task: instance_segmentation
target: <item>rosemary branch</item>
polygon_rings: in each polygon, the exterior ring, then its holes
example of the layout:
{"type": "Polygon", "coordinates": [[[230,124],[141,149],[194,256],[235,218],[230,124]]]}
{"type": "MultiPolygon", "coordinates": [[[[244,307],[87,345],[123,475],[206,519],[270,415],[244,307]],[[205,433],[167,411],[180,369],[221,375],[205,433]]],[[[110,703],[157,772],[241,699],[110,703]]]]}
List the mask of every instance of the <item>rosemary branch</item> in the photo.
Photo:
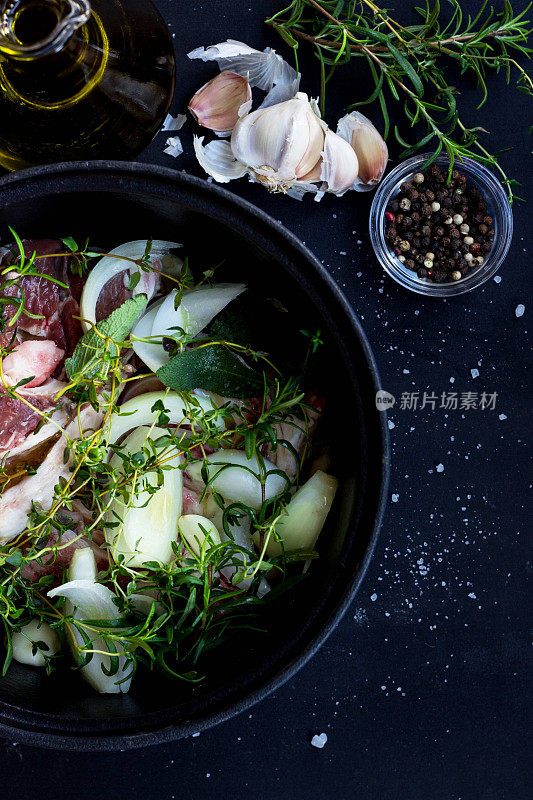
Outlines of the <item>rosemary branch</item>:
{"type": "Polygon", "coordinates": [[[457,89],[449,83],[447,71],[450,62],[458,63],[462,74],[472,74],[483,92],[479,109],[488,98],[487,72],[505,70],[507,84],[511,79],[511,70],[517,71],[517,89],[529,96],[533,95],[533,80],[517,59],[521,57],[529,58],[532,51],[527,45],[531,29],[525,17],[531,4],[516,15],[509,1],[504,0],[503,10],[497,12],[484,1],[475,17],[465,16],[458,0],[449,0],[451,12],[446,20],[438,0],[414,9],[421,18],[420,24],[404,26],[393,18],[388,9],[380,8],[371,0],[293,0],[290,5],[267,20],[296,53],[300,42],[311,43],[320,62],[321,72],[320,105],[324,113],[326,86],[338,67],[357,57],[366,61],[374,88],[367,99],[354,99],[347,109],[378,102],[383,116],[385,139],[391,128],[389,109],[391,101],[398,103],[403,113],[402,131],[397,123],[393,128],[394,136],[403,149],[399,157],[407,157],[429,145],[434,148],[429,164],[444,150],[453,166],[454,160],[469,157],[497,169],[512,201],[515,181],[508,178],[498,162],[498,153],[492,154],[480,143],[480,135],[487,132],[479,127],[468,128],[460,119],[457,104],[457,89]],[[409,142],[404,138],[403,128],[413,129],[419,122],[423,126],[409,142]]]}

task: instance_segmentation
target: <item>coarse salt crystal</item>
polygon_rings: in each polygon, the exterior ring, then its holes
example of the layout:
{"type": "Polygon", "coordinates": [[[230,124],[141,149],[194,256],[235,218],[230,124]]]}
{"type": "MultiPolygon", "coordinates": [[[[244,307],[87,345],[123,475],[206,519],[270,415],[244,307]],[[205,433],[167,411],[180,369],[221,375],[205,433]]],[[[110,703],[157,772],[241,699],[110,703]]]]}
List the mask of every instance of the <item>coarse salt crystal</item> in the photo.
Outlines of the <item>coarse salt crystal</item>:
{"type": "Polygon", "coordinates": [[[470,370],[472,378],[474,379],[478,377],[479,375],[480,374],[478,369],[474,368],[470,370]]]}
{"type": "Polygon", "coordinates": [[[524,304],[518,304],[515,310],[515,314],[517,318],[521,317],[524,314],[525,308],[524,304]]]}
{"type": "Polygon", "coordinates": [[[324,732],[319,735],[314,735],[311,740],[311,745],[320,749],[322,749],[326,743],[328,738],[324,732]]]}
{"type": "Polygon", "coordinates": [[[444,465],[441,463],[439,463],[436,467],[436,471],[440,473],[444,471],[444,465]]]}

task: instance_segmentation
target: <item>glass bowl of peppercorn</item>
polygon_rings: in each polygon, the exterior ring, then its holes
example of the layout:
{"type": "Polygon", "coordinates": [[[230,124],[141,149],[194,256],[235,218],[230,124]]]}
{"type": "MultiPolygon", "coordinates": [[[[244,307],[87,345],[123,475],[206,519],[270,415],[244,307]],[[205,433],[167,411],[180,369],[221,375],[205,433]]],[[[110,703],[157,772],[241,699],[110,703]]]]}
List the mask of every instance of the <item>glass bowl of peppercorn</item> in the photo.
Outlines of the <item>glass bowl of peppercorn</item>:
{"type": "Polygon", "coordinates": [[[399,164],[378,187],[370,212],[370,234],[375,253],[386,272],[404,287],[421,294],[443,297],[465,293],[481,285],[495,274],[506,256],[511,242],[513,226],[512,211],[503,186],[487,168],[471,159],[456,160],[450,176],[448,158],[440,155],[428,168],[423,167],[432,154],[426,152],[399,164]]]}

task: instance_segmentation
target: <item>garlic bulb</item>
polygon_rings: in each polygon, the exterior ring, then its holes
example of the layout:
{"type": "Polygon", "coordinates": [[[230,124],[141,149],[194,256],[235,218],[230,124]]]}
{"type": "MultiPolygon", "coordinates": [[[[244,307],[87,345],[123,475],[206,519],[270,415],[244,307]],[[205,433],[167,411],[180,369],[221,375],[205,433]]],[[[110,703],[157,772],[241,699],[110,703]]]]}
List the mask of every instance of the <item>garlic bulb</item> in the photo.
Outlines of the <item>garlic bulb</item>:
{"type": "Polygon", "coordinates": [[[285,191],[299,180],[309,181],[308,175],[316,173],[324,145],[326,125],[319,118],[310,105],[306,94],[298,92],[293,99],[247,114],[238,121],[232,133],[231,146],[235,158],[251,170],[253,179],[266,184],[272,191],[285,191]]]}
{"type": "Polygon", "coordinates": [[[247,78],[231,71],[227,70],[222,72],[199,89],[192,98],[188,106],[189,109],[199,124],[218,133],[228,133],[233,129],[239,118],[250,110],[252,97],[250,85],[247,78]]]}
{"type": "Polygon", "coordinates": [[[381,178],[386,167],[388,159],[388,151],[386,143],[369,119],[359,112],[354,111],[339,120],[337,128],[337,134],[351,145],[357,156],[359,163],[359,174],[353,188],[359,191],[366,191],[374,188],[381,178]]]}

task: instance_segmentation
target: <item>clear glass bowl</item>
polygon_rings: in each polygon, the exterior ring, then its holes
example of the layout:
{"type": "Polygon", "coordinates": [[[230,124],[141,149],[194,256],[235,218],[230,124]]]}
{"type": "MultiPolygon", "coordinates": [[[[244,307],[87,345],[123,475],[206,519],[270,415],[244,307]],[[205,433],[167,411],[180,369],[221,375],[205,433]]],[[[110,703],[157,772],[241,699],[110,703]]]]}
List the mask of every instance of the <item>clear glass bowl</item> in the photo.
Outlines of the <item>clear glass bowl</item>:
{"type": "MultiPolygon", "coordinates": [[[[373,199],[369,221],[371,241],[376,255],[384,270],[401,285],[417,293],[437,297],[445,297],[465,293],[483,284],[496,273],[506,256],[512,239],[513,225],[512,211],[503,186],[489,170],[479,163],[467,158],[455,162],[454,168],[466,176],[467,180],[478,188],[487,206],[487,214],[492,217],[495,234],[492,250],[485,257],[484,263],[472,269],[461,280],[439,283],[435,283],[419,277],[402,263],[391,249],[385,238],[385,212],[389,201],[399,193],[401,184],[412,179],[415,173],[422,171],[422,167],[431,154],[425,153],[406,160],[400,164],[381,182],[373,199]]],[[[445,172],[449,166],[449,159],[445,156],[439,156],[435,163],[445,172]]]]}

